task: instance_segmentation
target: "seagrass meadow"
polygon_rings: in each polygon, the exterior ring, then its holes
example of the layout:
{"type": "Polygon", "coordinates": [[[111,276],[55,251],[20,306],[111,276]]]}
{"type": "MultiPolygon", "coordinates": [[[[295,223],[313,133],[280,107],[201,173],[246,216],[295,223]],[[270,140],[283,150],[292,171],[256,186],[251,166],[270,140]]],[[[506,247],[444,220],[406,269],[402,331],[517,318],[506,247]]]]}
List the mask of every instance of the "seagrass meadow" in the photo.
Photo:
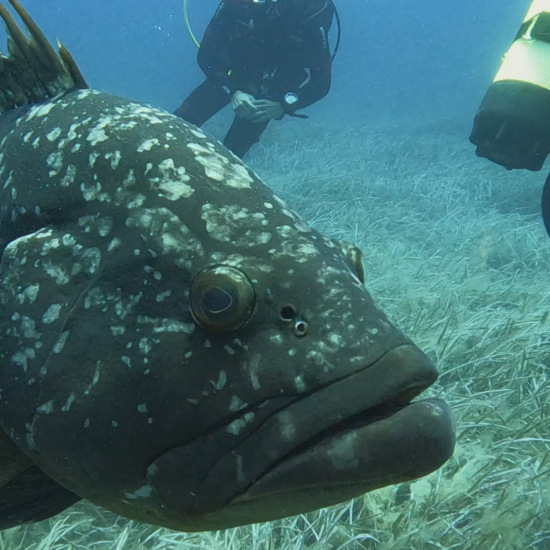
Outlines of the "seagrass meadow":
{"type": "MultiPolygon", "coordinates": [[[[368,289],[385,312],[437,363],[441,377],[428,394],[444,398],[452,407],[457,427],[457,446],[453,458],[438,472],[412,483],[376,491],[342,505],[282,521],[219,532],[195,534],[177,533],[128,521],[84,503],[49,521],[0,533],[1,550],[425,550],[541,550],[550,549],[550,244],[539,213],[540,196],[546,173],[510,173],[477,158],[467,139],[471,120],[448,120],[430,124],[413,123],[396,126],[342,126],[339,130],[311,119],[307,123],[292,121],[275,126],[247,160],[250,166],[306,219],[327,236],[351,241],[363,249],[368,289]]],[[[209,130],[217,135],[219,127],[210,125],[209,130]]]]}

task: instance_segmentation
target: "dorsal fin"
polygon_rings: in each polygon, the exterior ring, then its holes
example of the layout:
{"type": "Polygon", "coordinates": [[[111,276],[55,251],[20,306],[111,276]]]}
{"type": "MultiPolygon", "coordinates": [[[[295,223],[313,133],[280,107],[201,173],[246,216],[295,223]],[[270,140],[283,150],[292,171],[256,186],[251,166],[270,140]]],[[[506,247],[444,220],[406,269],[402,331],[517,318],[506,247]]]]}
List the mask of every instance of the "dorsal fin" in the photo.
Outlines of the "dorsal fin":
{"type": "Polygon", "coordinates": [[[17,107],[46,100],[64,92],[89,88],[76,63],[66,48],[58,42],[59,54],[57,54],[35,22],[17,0],[8,0],[22,20],[29,33],[29,37],[23,32],[5,6],[0,4],[0,17],[4,22],[8,38],[8,57],[0,53],[0,113],[17,107]]]}

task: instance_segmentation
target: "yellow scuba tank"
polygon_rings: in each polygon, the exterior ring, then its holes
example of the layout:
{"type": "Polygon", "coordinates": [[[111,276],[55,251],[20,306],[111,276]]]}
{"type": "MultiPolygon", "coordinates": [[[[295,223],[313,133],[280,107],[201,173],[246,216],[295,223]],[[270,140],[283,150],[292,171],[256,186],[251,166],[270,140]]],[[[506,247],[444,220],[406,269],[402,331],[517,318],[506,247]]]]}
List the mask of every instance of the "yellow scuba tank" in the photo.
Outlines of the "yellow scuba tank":
{"type": "Polygon", "coordinates": [[[512,45],[503,58],[501,66],[495,77],[493,82],[514,81],[527,83],[538,86],[550,91],[550,0],[535,0],[530,7],[522,25],[512,45]]]}
{"type": "MultiPolygon", "coordinates": [[[[534,0],[529,8],[522,24],[510,48],[503,58],[499,69],[476,115],[470,141],[477,146],[476,154],[501,165],[508,169],[526,169],[537,171],[541,169],[550,152],[550,0],[534,0]]],[[[550,175],[544,186],[542,201],[542,216],[546,230],[550,236],[550,175]]]]}
{"type": "Polygon", "coordinates": [[[488,159],[509,169],[527,169],[536,171],[541,169],[550,151],[550,0],[534,0],[509,50],[504,56],[492,84],[486,94],[475,118],[474,127],[469,140],[477,146],[477,155],[488,159]]]}

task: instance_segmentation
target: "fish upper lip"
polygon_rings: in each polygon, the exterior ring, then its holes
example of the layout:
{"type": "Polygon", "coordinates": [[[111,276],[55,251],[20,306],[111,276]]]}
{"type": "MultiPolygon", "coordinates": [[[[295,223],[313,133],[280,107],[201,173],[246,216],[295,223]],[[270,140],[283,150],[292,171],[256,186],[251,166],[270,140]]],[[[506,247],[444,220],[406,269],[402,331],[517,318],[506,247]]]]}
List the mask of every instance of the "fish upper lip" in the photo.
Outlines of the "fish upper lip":
{"type": "Polygon", "coordinates": [[[435,382],[438,375],[434,365],[414,344],[407,343],[393,348],[378,360],[358,371],[290,404],[267,419],[245,440],[215,464],[202,484],[195,503],[197,513],[206,514],[228,505],[245,492],[269,471],[328,435],[347,429],[352,422],[363,421],[368,417],[385,418],[392,415],[435,382]],[[294,429],[294,433],[283,435],[282,426],[285,422],[294,429]]]}

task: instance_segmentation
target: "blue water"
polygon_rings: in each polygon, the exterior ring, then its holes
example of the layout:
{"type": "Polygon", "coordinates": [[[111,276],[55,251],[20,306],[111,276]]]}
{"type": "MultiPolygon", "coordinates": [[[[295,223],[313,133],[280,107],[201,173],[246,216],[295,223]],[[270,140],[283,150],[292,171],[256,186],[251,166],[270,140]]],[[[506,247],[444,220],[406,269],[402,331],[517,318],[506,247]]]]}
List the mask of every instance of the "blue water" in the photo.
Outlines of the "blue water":
{"type": "MultiPolygon", "coordinates": [[[[389,3],[385,0],[335,0],[342,17],[343,31],[342,47],[335,66],[333,87],[329,97],[308,111],[324,118],[330,117],[337,125],[350,118],[364,117],[365,122],[398,121],[403,117],[425,120],[473,115],[504,53],[513,39],[529,3],[525,0],[496,0],[449,2],[438,0],[397,0],[389,3]]],[[[182,0],[32,0],[23,2],[50,38],[60,37],[77,60],[92,87],[146,101],[172,111],[203,78],[195,62],[196,50],[188,36],[183,23],[182,0]]],[[[195,33],[199,39],[218,4],[217,0],[189,0],[189,12],[195,33]]]]}

